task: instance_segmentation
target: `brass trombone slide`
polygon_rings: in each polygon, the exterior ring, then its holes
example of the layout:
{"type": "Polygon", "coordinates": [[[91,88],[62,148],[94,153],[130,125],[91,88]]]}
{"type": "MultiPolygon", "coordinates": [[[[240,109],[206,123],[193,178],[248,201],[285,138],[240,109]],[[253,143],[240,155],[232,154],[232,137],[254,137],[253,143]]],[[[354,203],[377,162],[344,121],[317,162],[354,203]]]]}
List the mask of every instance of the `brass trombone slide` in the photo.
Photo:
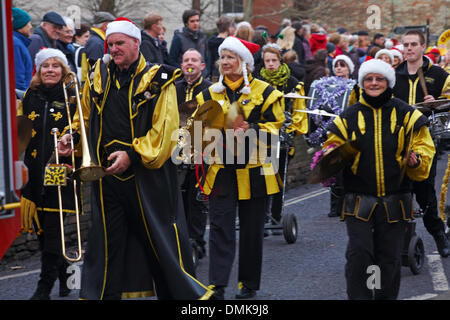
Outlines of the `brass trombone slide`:
{"type": "MultiPolygon", "coordinates": [[[[77,191],[77,183],[76,179],[73,179],[73,188],[75,203],[76,226],[77,230],[77,248],[76,257],[74,258],[69,257],[66,252],[65,239],[64,223],[63,208],[61,188],[64,185],[66,185],[67,173],[67,167],[60,165],[59,161],[58,148],[58,136],[59,132],[58,128],[53,128],[52,133],[54,138],[55,150],[55,155],[56,165],[52,166],[64,173],[58,176],[62,179],[55,179],[55,183],[58,189],[58,198],[60,221],[61,240],[62,246],[62,253],[64,257],[67,261],[73,262],[77,262],[81,260],[82,256],[81,234],[80,227],[79,211],[77,191]]],[[[72,151],[72,163],[74,169],[75,167],[74,148],[72,151]]]]}

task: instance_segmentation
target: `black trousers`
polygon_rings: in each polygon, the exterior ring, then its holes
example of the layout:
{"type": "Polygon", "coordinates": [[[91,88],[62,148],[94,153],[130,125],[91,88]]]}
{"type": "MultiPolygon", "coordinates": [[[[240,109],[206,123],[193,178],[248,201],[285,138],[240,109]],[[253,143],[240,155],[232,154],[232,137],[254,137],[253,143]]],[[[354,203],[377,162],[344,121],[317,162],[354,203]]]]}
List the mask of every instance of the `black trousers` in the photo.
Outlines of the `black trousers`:
{"type": "Polygon", "coordinates": [[[346,217],[345,220],[349,239],[346,254],[346,261],[345,272],[348,298],[352,300],[393,299],[397,298],[400,286],[401,260],[406,223],[404,220],[394,223],[387,223],[385,209],[378,205],[368,223],[354,217],[346,217]],[[369,266],[378,266],[380,269],[381,288],[372,290],[368,288],[367,281],[371,275],[367,270],[369,266]]]}
{"type": "MultiPolygon", "coordinates": [[[[68,277],[67,270],[69,264],[62,255],[61,233],[59,212],[38,211],[38,218],[43,232],[38,237],[39,244],[41,252],[41,268],[40,279],[38,285],[41,286],[45,286],[50,291],[57,279],[59,279],[61,283],[60,285],[66,285],[66,281],[68,277]]],[[[36,225],[34,230],[37,230],[36,225]]]]}
{"type": "Polygon", "coordinates": [[[238,207],[239,217],[239,256],[238,281],[248,288],[255,290],[259,290],[261,277],[265,215],[267,204],[268,196],[247,200],[238,200],[237,183],[235,169],[226,168],[219,171],[215,181],[213,190],[209,198],[210,231],[209,250],[210,261],[209,268],[209,279],[211,284],[218,286],[227,286],[235,256],[236,242],[236,212],[238,207]]]}
{"type": "Polygon", "coordinates": [[[184,170],[185,175],[184,180],[181,186],[185,213],[188,227],[189,237],[202,247],[204,247],[206,243],[204,239],[204,236],[206,228],[208,209],[206,201],[203,199],[199,200],[197,196],[199,191],[196,187],[197,181],[195,170],[188,168],[179,170],[184,170]]]}
{"type": "Polygon", "coordinates": [[[146,233],[145,226],[142,219],[140,206],[136,184],[134,178],[126,181],[121,181],[111,176],[107,176],[103,178],[103,200],[105,216],[108,256],[106,276],[107,274],[105,289],[103,297],[105,300],[110,299],[120,299],[123,290],[125,279],[125,266],[127,250],[133,249],[127,246],[128,233],[133,233],[139,241],[133,245],[143,245],[146,259],[149,263],[156,290],[159,298],[166,298],[170,295],[164,291],[164,278],[161,269],[146,233]]]}
{"type": "Polygon", "coordinates": [[[436,154],[433,159],[432,165],[429,176],[426,180],[418,182],[413,182],[413,193],[415,194],[416,200],[420,207],[424,213],[423,219],[424,225],[427,231],[432,235],[445,230],[444,222],[442,220],[439,215],[437,199],[435,187],[435,179],[436,175],[437,159],[436,154]]]}

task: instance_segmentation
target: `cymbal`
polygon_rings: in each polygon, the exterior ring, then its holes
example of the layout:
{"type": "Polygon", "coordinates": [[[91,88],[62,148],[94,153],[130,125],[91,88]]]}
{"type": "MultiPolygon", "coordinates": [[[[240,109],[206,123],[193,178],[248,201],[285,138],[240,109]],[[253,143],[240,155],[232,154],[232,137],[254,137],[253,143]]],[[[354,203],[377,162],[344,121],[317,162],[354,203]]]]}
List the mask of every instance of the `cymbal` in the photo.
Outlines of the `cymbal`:
{"type": "Polygon", "coordinates": [[[292,92],[287,94],[285,94],[284,97],[285,98],[302,99],[309,100],[316,100],[316,98],[314,98],[307,96],[303,96],[297,93],[292,92]]]}
{"type": "Polygon", "coordinates": [[[220,104],[216,101],[212,100],[208,100],[203,104],[199,107],[194,117],[194,121],[202,121],[203,127],[210,128],[222,129],[224,125],[224,115],[223,110],[220,104]]]}
{"type": "Polygon", "coordinates": [[[190,100],[180,104],[179,106],[180,126],[182,127],[186,125],[187,121],[188,118],[192,115],[195,110],[197,106],[197,102],[194,100],[190,100]]]}
{"type": "Polygon", "coordinates": [[[18,141],[19,157],[25,151],[32,137],[33,122],[25,116],[21,115],[22,116],[17,116],[18,139],[18,141]]]}
{"type": "Polygon", "coordinates": [[[301,112],[318,115],[320,116],[337,117],[338,115],[326,112],[326,111],[318,109],[314,110],[299,109],[295,109],[294,111],[301,112]]]}
{"type": "Polygon", "coordinates": [[[331,177],[336,174],[344,168],[355,156],[359,151],[359,144],[358,140],[351,140],[339,146],[323,157],[317,164],[312,171],[309,177],[308,181],[310,184],[314,184],[319,183],[331,177]]]}
{"type": "Polygon", "coordinates": [[[433,109],[435,109],[440,106],[450,104],[450,100],[448,99],[440,99],[429,102],[425,102],[417,103],[413,106],[416,107],[423,107],[433,109]]]}

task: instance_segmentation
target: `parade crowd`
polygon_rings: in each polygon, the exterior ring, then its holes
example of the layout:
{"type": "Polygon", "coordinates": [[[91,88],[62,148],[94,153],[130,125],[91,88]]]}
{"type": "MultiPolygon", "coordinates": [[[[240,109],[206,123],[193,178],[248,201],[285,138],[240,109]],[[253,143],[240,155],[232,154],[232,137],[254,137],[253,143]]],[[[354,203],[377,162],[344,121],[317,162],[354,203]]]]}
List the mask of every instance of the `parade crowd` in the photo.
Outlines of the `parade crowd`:
{"type": "MultiPolygon", "coordinates": [[[[200,13],[186,9],[181,18],[183,26],[175,31],[170,46],[166,41],[163,15],[148,13],[142,21],[133,21],[104,12],[95,12],[92,24],[75,25],[74,20],[49,11],[32,33],[31,17],[23,9],[13,8],[14,56],[17,97],[21,100],[17,113],[33,121],[32,139],[24,155],[30,174],[30,181],[22,192],[23,232],[38,232],[42,254],[41,276],[32,299],[47,299],[57,278],[60,282],[60,296],[71,293],[66,285],[68,264],[61,254],[58,197],[54,188],[43,186],[43,172],[55,148],[50,130],[56,127],[59,131],[57,149],[62,163],[69,163],[72,142],[77,145],[82,139],[79,129],[81,120],[87,125],[89,148],[94,162],[106,168],[104,177],[92,183],[92,215],[82,273],[80,299],[114,299],[156,296],[160,299],[224,299],[238,243],[238,299],[252,299],[260,288],[264,237],[268,235],[267,224],[279,224],[282,219],[282,196],[287,165],[294,155],[293,139],[301,137],[315,152],[312,168],[329,154],[350,142],[357,150],[345,168],[323,183],[330,191],[330,217],[340,217],[346,224],[349,239],[346,255],[345,275],[348,299],[396,299],[400,288],[400,271],[405,225],[413,219],[413,199],[419,204],[427,231],[432,234],[441,257],[450,256],[444,221],[439,217],[435,186],[436,162],[441,147],[431,131],[428,110],[412,107],[419,103],[429,103],[450,96],[450,50],[443,56],[435,46],[427,48],[425,36],[419,30],[410,30],[396,40],[379,33],[370,36],[367,30],[348,30],[343,27],[332,30],[308,20],[284,20],[277,32],[226,16],[216,19],[217,32],[208,38],[201,30],[200,13]],[[219,104],[225,119],[219,129],[264,131],[273,139],[282,138],[282,151],[277,164],[255,157],[246,139],[244,163],[236,163],[236,155],[223,143],[220,163],[175,165],[170,159],[177,142],[171,139],[172,133],[198,113],[199,107],[212,100],[219,104]],[[72,71],[80,83],[83,119],[71,99],[67,113],[63,79],[72,71]],[[209,258],[209,284],[203,284],[196,279],[193,251],[198,259],[209,258]],[[367,266],[379,265],[382,273],[381,289],[367,289],[367,266]],[[308,115],[308,111],[323,110],[334,116],[308,115]],[[204,238],[207,222],[210,226],[208,246],[204,238]],[[70,119],[76,132],[70,136],[67,128],[70,119]],[[239,221],[239,235],[236,239],[236,217],[239,221]],[[316,99],[311,102],[301,99],[309,95],[316,99]],[[290,93],[298,94],[296,99],[285,98],[290,93]]],[[[72,193],[63,187],[64,214],[74,213],[72,193]]]]}

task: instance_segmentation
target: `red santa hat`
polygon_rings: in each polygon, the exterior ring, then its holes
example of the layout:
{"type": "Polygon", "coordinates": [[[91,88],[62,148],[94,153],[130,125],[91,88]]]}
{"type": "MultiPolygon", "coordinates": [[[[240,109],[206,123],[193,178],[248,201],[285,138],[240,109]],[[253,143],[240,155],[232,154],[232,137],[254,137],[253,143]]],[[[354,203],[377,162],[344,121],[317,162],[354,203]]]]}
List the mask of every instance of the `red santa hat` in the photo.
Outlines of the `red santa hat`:
{"type": "MultiPolygon", "coordinates": [[[[235,53],[242,59],[243,63],[243,74],[245,85],[241,92],[241,93],[246,94],[250,94],[250,88],[247,71],[247,65],[253,70],[254,66],[254,60],[253,55],[260,49],[259,45],[249,42],[233,36],[228,36],[217,49],[220,57],[223,50],[227,50],[231,51],[235,53]]],[[[223,84],[223,75],[220,75],[219,82],[213,85],[212,92],[219,93],[225,90],[225,86],[223,84]]]]}
{"type": "Polygon", "coordinates": [[[104,63],[108,63],[111,59],[109,54],[107,52],[108,47],[107,46],[107,38],[112,34],[117,33],[121,33],[129,36],[136,39],[141,43],[141,32],[139,28],[130,20],[124,17],[119,17],[112,22],[108,24],[105,37],[105,52],[103,59],[104,63]]]}

